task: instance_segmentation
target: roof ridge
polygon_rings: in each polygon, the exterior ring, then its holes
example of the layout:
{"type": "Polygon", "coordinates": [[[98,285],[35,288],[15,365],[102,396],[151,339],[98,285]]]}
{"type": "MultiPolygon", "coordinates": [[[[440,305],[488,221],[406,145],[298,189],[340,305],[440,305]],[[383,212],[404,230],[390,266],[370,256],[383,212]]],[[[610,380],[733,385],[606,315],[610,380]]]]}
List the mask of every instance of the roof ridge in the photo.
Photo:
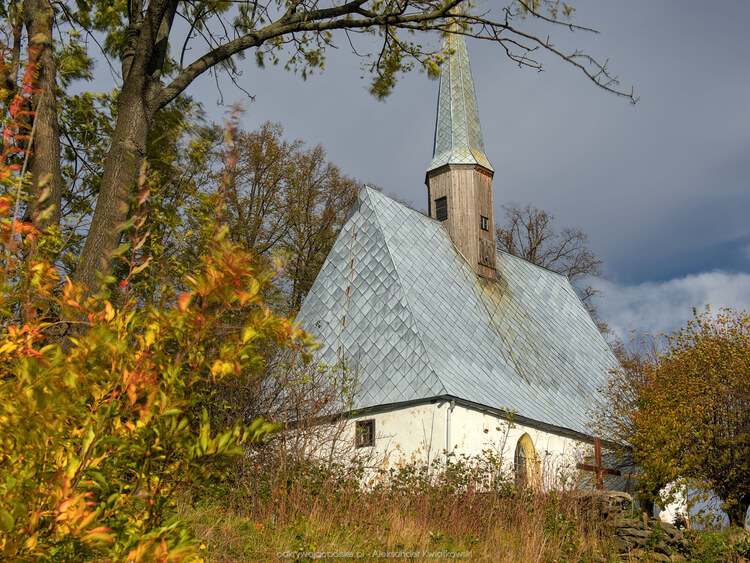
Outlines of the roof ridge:
{"type": "Polygon", "coordinates": [[[522,257],[502,249],[498,247],[497,249],[496,249],[498,253],[502,253],[515,259],[519,260],[528,264],[564,278],[569,279],[565,274],[556,271],[546,266],[541,265],[522,257]]]}

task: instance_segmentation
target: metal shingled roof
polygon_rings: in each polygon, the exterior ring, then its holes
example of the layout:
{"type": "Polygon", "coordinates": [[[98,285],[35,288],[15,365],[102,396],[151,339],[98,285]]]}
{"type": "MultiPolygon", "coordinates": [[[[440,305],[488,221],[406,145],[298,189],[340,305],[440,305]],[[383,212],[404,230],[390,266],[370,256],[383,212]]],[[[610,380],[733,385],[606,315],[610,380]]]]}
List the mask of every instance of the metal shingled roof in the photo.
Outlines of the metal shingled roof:
{"type": "Polygon", "coordinates": [[[297,320],[322,343],[321,360],[331,365],[343,358],[359,382],[356,409],[449,395],[488,407],[507,410],[536,421],[587,434],[586,413],[596,402],[599,388],[618,363],[566,278],[501,251],[498,255],[496,283],[478,276],[457,252],[442,224],[402,205],[369,188],[365,187],[301,308],[297,320]]]}
{"type": "Polygon", "coordinates": [[[428,172],[446,164],[478,164],[493,172],[485,152],[474,85],[467,48],[463,36],[458,34],[450,34],[445,37],[443,49],[451,53],[441,67],[441,72],[433,153],[433,157],[428,167],[428,172]]]}

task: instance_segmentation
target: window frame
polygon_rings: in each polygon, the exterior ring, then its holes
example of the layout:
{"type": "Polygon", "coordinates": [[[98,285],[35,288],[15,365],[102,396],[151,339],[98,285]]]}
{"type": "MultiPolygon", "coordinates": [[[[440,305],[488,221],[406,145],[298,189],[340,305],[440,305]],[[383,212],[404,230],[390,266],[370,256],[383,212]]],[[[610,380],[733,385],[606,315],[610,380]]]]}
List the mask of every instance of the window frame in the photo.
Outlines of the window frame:
{"type": "Polygon", "coordinates": [[[375,443],[375,419],[359,420],[355,422],[355,448],[374,447],[375,443]]]}

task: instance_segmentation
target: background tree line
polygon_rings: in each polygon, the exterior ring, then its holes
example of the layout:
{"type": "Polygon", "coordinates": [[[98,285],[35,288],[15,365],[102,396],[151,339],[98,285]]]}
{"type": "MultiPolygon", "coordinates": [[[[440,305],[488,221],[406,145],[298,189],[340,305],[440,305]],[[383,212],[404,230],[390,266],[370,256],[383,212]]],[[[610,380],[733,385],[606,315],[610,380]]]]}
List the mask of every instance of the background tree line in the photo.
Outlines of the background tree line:
{"type": "MultiPolygon", "coordinates": [[[[195,127],[190,136],[182,141],[183,147],[161,147],[156,151],[160,156],[150,165],[159,187],[150,194],[151,205],[147,225],[151,234],[142,252],[152,260],[153,268],[140,281],[144,295],[164,283],[177,284],[189,273],[206,249],[211,225],[214,219],[226,226],[229,240],[256,257],[256,266],[262,269],[275,268],[278,272],[272,293],[266,297],[278,312],[293,317],[314,280],[358,194],[360,182],[342,173],[339,167],[327,160],[322,146],[308,147],[302,140],[286,141],[281,124],[265,123],[256,132],[238,130],[230,148],[225,144],[222,128],[216,125],[195,127]],[[233,164],[227,169],[224,164],[231,160],[233,164]]],[[[163,139],[156,139],[154,144],[167,144],[163,139]]]]}

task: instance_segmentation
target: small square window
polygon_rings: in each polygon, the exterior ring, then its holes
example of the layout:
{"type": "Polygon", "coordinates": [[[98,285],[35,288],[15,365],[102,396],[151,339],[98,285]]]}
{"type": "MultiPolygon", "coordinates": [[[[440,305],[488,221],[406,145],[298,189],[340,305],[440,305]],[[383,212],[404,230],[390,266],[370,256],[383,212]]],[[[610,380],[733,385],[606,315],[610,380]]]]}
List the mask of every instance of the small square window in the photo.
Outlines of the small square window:
{"type": "Polygon", "coordinates": [[[480,225],[482,230],[487,231],[489,230],[489,218],[484,216],[480,216],[480,225]]]}
{"type": "Polygon", "coordinates": [[[370,420],[357,421],[355,431],[356,434],[355,439],[355,444],[357,448],[374,446],[375,434],[375,419],[368,419],[370,420]]]}
{"type": "Polygon", "coordinates": [[[444,196],[435,200],[435,215],[437,220],[442,221],[447,220],[447,197],[444,196]]]}

